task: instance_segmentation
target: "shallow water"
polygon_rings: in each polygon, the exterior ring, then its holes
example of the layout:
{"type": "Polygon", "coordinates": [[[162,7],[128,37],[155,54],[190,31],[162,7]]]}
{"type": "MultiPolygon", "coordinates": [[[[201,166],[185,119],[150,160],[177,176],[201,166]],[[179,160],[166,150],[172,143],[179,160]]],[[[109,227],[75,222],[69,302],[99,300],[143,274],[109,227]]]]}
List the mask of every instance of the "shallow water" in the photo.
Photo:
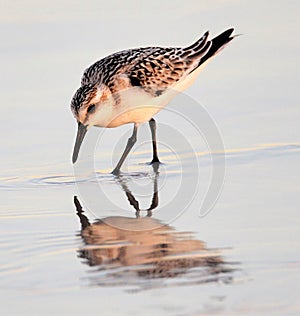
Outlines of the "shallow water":
{"type": "MultiPolygon", "coordinates": [[[[136,16],[134,3],[128,2],[129,8],[122,7],[123,13],[115,12],[114,4],[101,4],[91,1],[89,9],[84,4],[62,1],[60,10],[47,0],[41,9],[29,0],[25,10],[10,1],[0,13],[6,42],[0,52],[4,79],[1,83],[1,158],[0,270],[1,314],[6,315],[104,315],[205,315],[210,314],[233,315],[299,315],[299,245],[299,201],[300,158],[299,127],[299,92],[295,89],[298,76],[295,65],[300,44],[293,40],[299,31],[296,2],[288,1],[284,8],[275,1],[272,6],[253,1],[240,4],[235,1],[207,3],[188,1],[184,9],[172,4],[161,13],[156,4],[136,16]],[[93,152],[94,166],[86,164],[92,156],[81,156],[81,162],[73,169],[70,160],[75,133],[75,124],[68,107],[72,94],[77,87],[82,70],[90,63],[112,51],[134,46],[187,43],[208,27],[215,34],[232,24],[245,36],[239,37],[212,62],[189,90],[185,99],[179,99],[170,108],[182,107],[182,116],[176,117],[168,110],[157,115],[160,158],[163,163],[158,170],[147,164],[151,157],[148,126],[143,126],[139,134],[139,140],[119,179],[109,174],[120,154],[131,131],[129,125],[105,131],[93,152]],[[213,150],[212,144],[195,132],[184,118],[184,113],[192,121],[206,113],[212,119],[223,140],[224,151],[213,150]],[[213,199],[203,204],[216,170],[219,176],[213,199]],[[141,30],[135,26],[154,16],[158,23],[145,25],[141,30]],[[91,29],[111,30],[101,33],[101,41],[96,41],[91,29]],[[179,30],[175,33],[166,31],[165,24],[179,30]],[[192,99],[199,103],[199,108],[185,102],[192,99]],[[116,16],[126,32],[115,26],[116,16]],[[166,17],[165,10],[174,13],[166,17]],[[222,169],[226,173],[223,184],[222,169]]],[[[87,152],[100,133],[92,130],[81,150],[87,152]]]]}
{"type": "MultiPolygon", "coordinates": [[[[137,313],[146,308],[148,313],[169,314],[235,313],[239,314],[252,313],[293,313],[299,308],[297,299],[299,264],[298,256],[299,240],[299,224],[297,215],[299,198],[298,189],[295,185],[300,173],[289,174],[289,168],[296,170],[300,153],[300,144],[274,145],[230,152],[227,157],[227,179],[220,199],[213,210],[205,217],[199,217],[199,209],[191,207],[170,223],[164,222],[168,214],[160,214],[160,205],[165,203],[166,197],[160,189],[155,199],[155,183],[159,183],[164,174],[143,173],[135,177],[124,175],[122,185],[110,175],[98,175],[106,189],[114,192],[114,198],[124,206],[121,211],[117,208],[113,210],[103,209],[100,220],[99,214],[74,204],[74,195],[79,193],[72,183],[72,175],[55,176],[43,175],[20,178],[19,177],[2,179],[1,248],[2,253],[0,270],[2,299],[19,301],[19,306],[7,302],[6,313],[22,314],[25,308],[27,314],[50,314],[55,312],[61,314],[83,314],[87,305],[94,306],[94,313],[117,314],[137,313]],[[149,179],[150,195],[135,194],[133,182],[143,181],[149,179]],[[152,207],[151,211],[136,211],[152,207]],[[290,294],[286,294],[287,287],[290,294]]],[[[165,186],[174,186],[179,177],[172,174],[165,179],[165,186]]],[[[165,164],[165,173],[168,174],[169,165],[165,164]]],[[[101,199],[96,202],[101,210],[101,199]]],[[[172,209],[173,214],[181,210],[172,209]]]]}

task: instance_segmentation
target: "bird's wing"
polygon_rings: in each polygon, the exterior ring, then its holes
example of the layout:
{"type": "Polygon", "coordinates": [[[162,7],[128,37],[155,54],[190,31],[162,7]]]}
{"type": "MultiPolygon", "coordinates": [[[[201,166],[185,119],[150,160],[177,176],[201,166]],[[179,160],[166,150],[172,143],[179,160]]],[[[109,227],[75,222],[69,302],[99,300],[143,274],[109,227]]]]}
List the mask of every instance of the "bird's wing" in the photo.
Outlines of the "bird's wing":
{"type": "Polygon", "coordinates": [[[102,83],[108,86],[114,94],[120,87],[120,83],[128,88],[133,86],[141,88],[155,97],[160,95],[169,88],[171,88],[179,81],[185,78],[208,59],[214,55],[234,37],[229,37],[234,29],[229,29],[212,40],[208,40],[209,32],[206,32],[200,39],[190,46],[183,48],[178,48],[148,47],[121,51],[106,57],[95,63],[87,69],[85,71],[82,78],[81,84],[84,85],[91,83],[102,83]]]}
{"type": "Polygon", "coordinates": [[[143,88],[146,92],[150,93],[154,96],[160,96],[166,89],[171,88],[180,80],[183,79],[198,66],[200,60],[208,51],[211,45],[211,42],[207,40],[208,32],[194,44],[186,48],[163,48],[159,47],[151,48],[146,48],[144,53],[135,60],[134,64],[130,67],[125,72],[129,79],[132,86],[137,86],[143,88]]]}

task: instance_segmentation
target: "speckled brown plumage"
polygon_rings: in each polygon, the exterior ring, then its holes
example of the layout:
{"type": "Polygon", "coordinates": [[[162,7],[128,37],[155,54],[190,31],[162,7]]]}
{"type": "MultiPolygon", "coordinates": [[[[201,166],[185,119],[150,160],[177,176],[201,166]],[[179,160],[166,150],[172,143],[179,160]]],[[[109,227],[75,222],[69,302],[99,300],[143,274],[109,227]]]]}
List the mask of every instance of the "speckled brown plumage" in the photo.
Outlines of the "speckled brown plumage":
{"type": "Polygon", "coordinates": [[[208,40],[209,32],[206,32],[200,39],[190,46],[183,48],[178,48],[172,47],[168,48],[158,47],[149,47],[125,50],[110,55],[98,61],[86,69],[81,80],[81,86],[77,91],[73,98],[71,105],[73,112],[78,113],[80,107],[86,104],[92,97],[95,90],[95,86],[101,84],[107,86],[118,100],[117,94],[120,89],[120,78],[124,79],[128,79],[127,87],[139,87],[154,97],[159,96],[165,92],[167,88],[171,88],[180,80],[186,77],[233,39],[232,35],[233,29],[229,29],[211,40],[208,40]]]}

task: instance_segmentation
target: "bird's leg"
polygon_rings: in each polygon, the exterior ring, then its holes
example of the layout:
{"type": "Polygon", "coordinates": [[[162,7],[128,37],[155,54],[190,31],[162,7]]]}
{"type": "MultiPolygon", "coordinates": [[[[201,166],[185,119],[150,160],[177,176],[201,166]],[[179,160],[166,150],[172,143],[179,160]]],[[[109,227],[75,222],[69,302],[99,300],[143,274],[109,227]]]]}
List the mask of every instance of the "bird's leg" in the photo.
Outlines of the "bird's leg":
{"type": "Polygon", "coordinates": [[[131,136],[128,140],[126,147],[117,165],[112,172],[112,174],[117,175],[120,173],[120,169],[122,165],[129,153],[133,146],[136,142],[137,138],[137,133],[138,125],[136,124],[134,124],[134,128],[133,132],[131,136]]]}
{"type": "Polygon", "coordinates": [[[159,203],[158,190],[158,176],[159,174],[158,169],[158,165],[156,169],[155,165],[156,167],[156,164],[153,164],[153,169],[155,173],[155,176],[153,182],[153,192],[152,201],[150,206],[147,210],[147,217],[151,217],[152,215],[152,209],[153,211],[157,207],[159,203]]]}
{"type": "Polygon", "coordinates": [[[139,214],[140,210],[139,203],[135,198],[131,191],[129,189],[127,185],[124,181],[120,175],[117,179],[118,182],[121,186],[126,195],[129,202],[134,208],[136,210],[136,214],[139,214]]]}
{"type": "Polygon", "coordinates": [[[153,155],[153,160],[152,158],[151,164],[157,163],[161,163],[160,162],[158,158],[157,151],[156,134],[156,122],[152,117],[149,122],[149,124],[152,136],[153,155]]]}

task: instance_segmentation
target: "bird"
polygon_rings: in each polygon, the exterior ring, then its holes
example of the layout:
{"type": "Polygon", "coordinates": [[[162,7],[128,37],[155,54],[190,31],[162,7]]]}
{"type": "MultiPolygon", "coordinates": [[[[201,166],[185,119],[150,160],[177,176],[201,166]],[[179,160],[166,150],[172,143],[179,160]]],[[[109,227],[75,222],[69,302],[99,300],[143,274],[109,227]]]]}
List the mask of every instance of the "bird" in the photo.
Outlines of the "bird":
{"type": "Polygon", "coordinates": [[[198,75],[204,64],[222,50],[237,35],[232,35],[234,28],[230,28],[213,38],[209,40],[209,31],[205,32],[203,36],[191,45],[184,47],[147,47],[123,50],[112,54],[96,62],[85,70],[81,79],[81,85],[75,93],[71,101],[71,110],[78,124],[72,159],[73,165],[77,160],[81,145],[88,130],[92,127],[114,128],[126,124],[133,124],[133,131],[127,142],[126,147],[112,174],[119,175],[123,163],[137,140],[137,131],[141,124],[148,122],[151,130],[153,155],[151,164],[159,164],[160,162],[157,151],[156,130],[156,120],[152,117],[163,108],[178,94],[191,85],[198,75]]]}

